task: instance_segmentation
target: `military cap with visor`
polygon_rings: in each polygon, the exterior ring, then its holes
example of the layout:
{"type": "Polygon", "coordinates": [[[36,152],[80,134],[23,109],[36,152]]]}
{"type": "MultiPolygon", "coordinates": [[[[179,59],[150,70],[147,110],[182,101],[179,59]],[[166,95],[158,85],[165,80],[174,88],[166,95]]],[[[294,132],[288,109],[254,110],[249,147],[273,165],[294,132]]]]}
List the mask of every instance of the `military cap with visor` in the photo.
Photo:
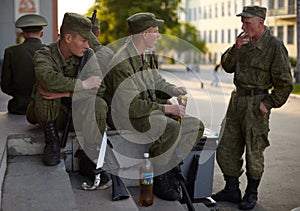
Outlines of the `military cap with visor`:
{"type": "Polygon", "coordinates": [[[264,19],[266,18],[266,13],[267,9],[265,7],[255,6],[244,6],[243,9],[242,13],[236,15],[236,16],[240,16],[249,18],[256,17],[260,17],[264,19]]]}
{"type": "Polygon", "coordinates": [[[61,26],[61,30],[66,29],[64,30],[69,30],[77,33],[83,37],[87,39],[90,39],[93,35],[91,29],[91,21],[86,17],[82,15],[75,13],[65,13],[64,16],[63,21],[61,26]]]}
{"type": "Polygon", "coordinates": [[[26,14],[17,19],[17,20],[15,23],[15,27],[17,28],[21,28],[23,32],[37,32],[42,30],[44,26],[48,26],[48,22],[46,18],[40,15],[36,14],[26,14]]]}
{"type": "Polygon", "coordinates": [[[136,34],[142,32],[151,27],[154,27],[162,25],[164,22],[164,20],[158,19],[156,19],[155,15],[147,12],[148,13],[137,13],[131,16],[127,19],[128,26],[128,30],[130,34],[136,34]]]}

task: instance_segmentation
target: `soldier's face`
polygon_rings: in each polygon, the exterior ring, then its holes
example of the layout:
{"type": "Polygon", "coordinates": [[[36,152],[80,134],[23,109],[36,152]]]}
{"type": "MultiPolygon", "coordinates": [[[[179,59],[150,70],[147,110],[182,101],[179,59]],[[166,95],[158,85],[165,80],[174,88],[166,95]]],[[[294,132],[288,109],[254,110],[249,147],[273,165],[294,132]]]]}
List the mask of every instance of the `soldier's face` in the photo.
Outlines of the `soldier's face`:
{"type": "Polygon", "coordinates": [[[242,22],[242,29],[247,35],[250,38],[254,37],[259,35],[260,37],[260,27],[263,26],[263,19],[258,17],[254,17],[250,18],[243,17],[241,18],[242,22]]]}
{"type": "Polygon", "coordinates": [[[145,31],[143,35],[145,39],[144,38],[145,42],[146,48],[150,49],[154,48],[157,40],[160,36],[160,34],[158,28],[159,27],[153,27],[149,28],[149,29],[145,31]]]}
{"type": "Polygon", "coordinates": [[[71,50],[72,55],[79,56],[77,57],[82,57],[85,51],[89,48],[88,39],[87,39],[76,33],[77,34],[73,35],[71,41],[70,39],[69,48],[70,52],[71,50]]]}

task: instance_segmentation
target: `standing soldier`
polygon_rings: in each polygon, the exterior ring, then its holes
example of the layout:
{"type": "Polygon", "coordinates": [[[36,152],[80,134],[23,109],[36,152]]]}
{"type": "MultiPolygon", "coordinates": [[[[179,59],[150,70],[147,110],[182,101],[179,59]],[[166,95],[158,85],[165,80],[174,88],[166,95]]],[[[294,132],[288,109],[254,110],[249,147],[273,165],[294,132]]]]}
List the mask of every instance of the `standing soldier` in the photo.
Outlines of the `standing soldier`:
{"type": "Polygon", "coordinates": [[[14,114],[19,114],[23,115],[26,113],[26,109],[31,99],[31,95],[33,86],[35,82],[35,75],[33,65],[33,56],[36,50],[37,50],[44,46],[41,40],[43,36],[43,27],[48,25],[47,20],[42,16],[34,14],[29,14],[21,17],[16,21],[15,26],[22,29],[22,35],[26,40],[21,44],[9,47],[10,48],[5,49],[3,65],[2,69],[1,88],[3,92],[13,97],[8,103],[8,112],[14,114]]]}
{"type": "Polygon", "coordinates": [[[255,206],[257,199],[258,189],[264,170],[264,149],[269,146],[268,134],[269,130],[269,118],[272,108],[277,108],[282,106],[287,100],[289,95],[293,88],[292,79],[289,66],[288,54],[286,49],[282,42],[275,37],[271,35],[270,30],[263,24],[266,17],[266,8],[257,6],[245,6],[242,12],[236,16],[241,16],[242,26],[243,31],[236,39],[236,43],[223,54],[221,59],[221,63],[224,70],[229,73],[234,73],[234,83],[237,91],[233,91],[226,115],[225,127],[216,152],[217,157],[217,161],[223,173],[226,184],[224,189],[211,197],[217,201],[227,201],[235,203],[239,203],[239,208],[243,210],[250,210],[255,206]],[[241,192],[239,188],[239,178],[243,172],[242,168],[244,151],[245,151],[246,167],[246,174],[248,183],[243,197],[241,200],[241,192]],[[273,87],[272,93],[267,90],[273,87]]]}
{"type": "MultiPolygon", "coordinates": [[[[89,61],[95,57],[93,50],[89,48],[88,41],[92,35],[91,28],[91,21],[87,18],[81,15],[74,13],[65,13],[60,32],[60,38],[58,42],[49,45],[37,51],[34,57],[34,66],[36,74],[36,83],[33,92],[33,100],[29,105],[27,111],[27,118],[30,123],[39,123],[42,127],[44,131],[46,144],[44,149],[43,160],[44,164],[50,166],[56,165],[60,163],[60,142],[57,130],[64,129],[70,104],[70,98],[72,95],[73,101],[72,105],[73,113],[73,122],[80,119],[82,124],[82,131],[86,134],[91,134],[89,138],[85,137],[85,147],[90,147],[89,142],[95,144],[89,148],[93,151],[95,156],[90,159],[96,159],[98,155],[96,147],[100,145],[106,125],[106,119],[107,105],[97,91],[101,84],[101,79],[102,75],[96,59],[93,63],[89,61]],[[92,65],[87,68],[87,74],[77,78],[81,60],[85,54],[90,59],[86,62],[92,65]],[[77,97],[85,93],[87,94],[84,99],[77,97]],[[88,124],[95,119],[96,124],[88,124]],[[82,122],[85,119],[91,120],[88,122],[82,122]],[[73,108],[74,103],[78,104],[73,108]],[[96,128],[90,128],[91,125],[96,128]],[[73,98],[77,98],[75,102],[73,98]],[[74,113],[79,116],[74,116],[74,113]]],[[[101,183],[111,181],[107,178],[101,178],[101,183]]],[[[106,176],[104,173],[100,176],[106,176]]]]}

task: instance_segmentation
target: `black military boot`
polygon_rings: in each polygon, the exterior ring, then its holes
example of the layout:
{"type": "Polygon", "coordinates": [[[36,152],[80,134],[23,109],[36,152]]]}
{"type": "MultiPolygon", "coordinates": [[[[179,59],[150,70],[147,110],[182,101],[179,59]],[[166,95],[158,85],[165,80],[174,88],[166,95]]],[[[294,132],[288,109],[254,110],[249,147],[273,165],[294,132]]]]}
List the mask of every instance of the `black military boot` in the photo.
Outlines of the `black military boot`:
{"type": "Polygon", "coordinates": [[[56,165],[60,163],[60,142],[56,126],[55,122],[49,122],[45,124],[44,128],[44,132],[46,144],[44,148],[43,161],[44,164],[48,166],[52,166],[56,165]]]}
{"type": "Polygon", "coordinates": [[[228,176],[229,175],[224,175],[225,183],[226,181],[225,187],[224,189],[212,195],[212,198],[216,201],[226,201],[234,203],[239,203],[241,200],[241,192],[239,188],[239,184],[238,177],[228,176]]]}
{"type": "Polygon", "coordinates": [[[256,180],[249,178],[248,177],[248,182],[247,187],[245,191],[245,195],[244,195],[242,200],[239,205],[239,209],[244,210],[249,210],[253,209],[255,205],[258,198],[257,197],[258,192],[257,191],[260,181],[261,180],[256,180]]]}
{"type": "Polygon", "coordinates": [[[180,200],[182,196],[182,193],[180,185],[178,180],[171,170],[171,171],[168,172],[164,174],[154,177],[154,182],[153,191],[156,196],[162,199],[171,201],[180,200]]]}

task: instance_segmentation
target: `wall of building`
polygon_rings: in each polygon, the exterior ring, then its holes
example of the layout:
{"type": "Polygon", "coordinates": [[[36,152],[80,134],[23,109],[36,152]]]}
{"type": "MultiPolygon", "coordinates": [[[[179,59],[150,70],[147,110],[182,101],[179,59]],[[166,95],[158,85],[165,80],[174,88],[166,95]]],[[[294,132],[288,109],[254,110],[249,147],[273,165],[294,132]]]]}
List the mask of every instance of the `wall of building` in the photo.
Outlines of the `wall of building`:
{"type": "MultiPolygon", "coordinates": [[[[21,30],[15,28],[15,17],[14,0],[0,0],[1,5],[0,10],[0,60],[2,60],[4,55],[4,50],[8,47],[17,43],[17,32],[21,30]]],[[[57,8],[54,8],[56,4],[55,5],[56,0],[40,0],[39,5],[39,14],[40,14],[47,18],[48,22],[48,26],[44,28],[44,32],[43,43],[49,43],[53,42],[56,36],[57,30],[57,21],[57,17],[53,16],[58,13],[56,12],[57,8]]]]}

